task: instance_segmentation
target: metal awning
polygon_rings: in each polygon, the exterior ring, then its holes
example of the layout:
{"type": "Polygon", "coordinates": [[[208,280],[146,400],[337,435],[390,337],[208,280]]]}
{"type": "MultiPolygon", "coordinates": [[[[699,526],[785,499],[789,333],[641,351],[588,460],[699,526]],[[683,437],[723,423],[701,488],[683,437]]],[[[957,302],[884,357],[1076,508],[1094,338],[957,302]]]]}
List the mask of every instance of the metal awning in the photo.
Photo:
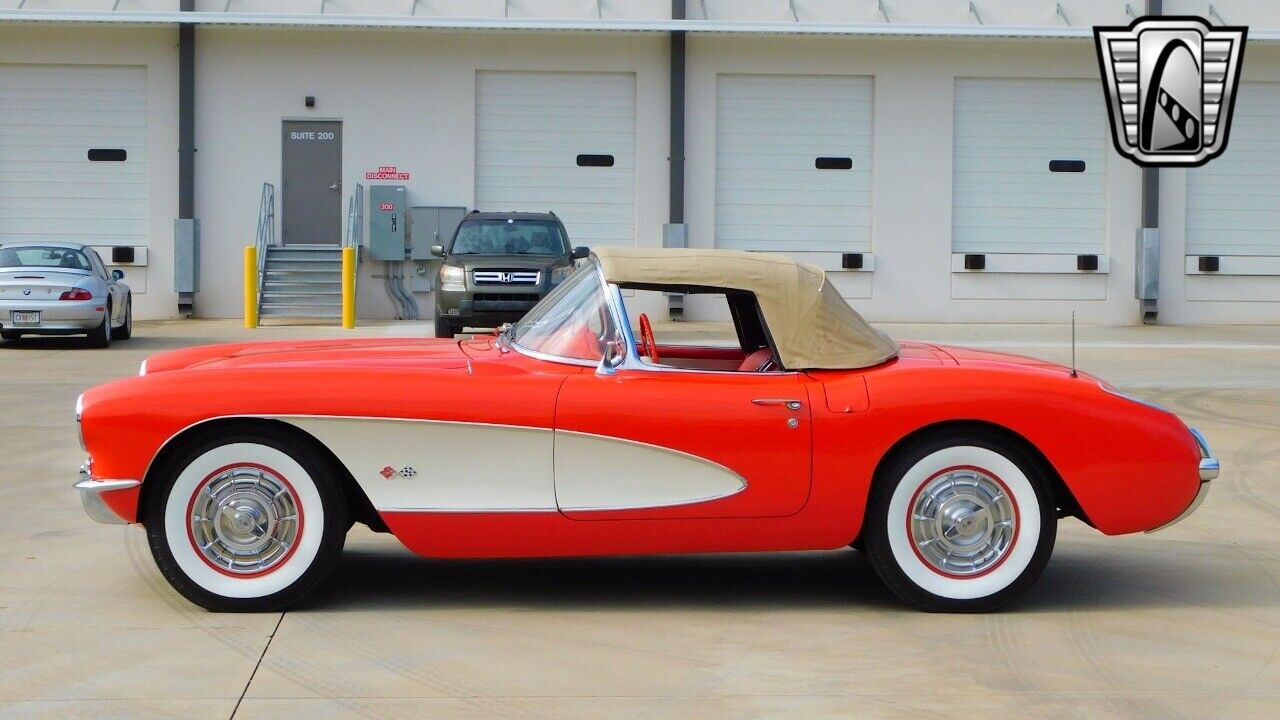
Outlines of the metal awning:
{"type": "MultiPolygon", "coordinates": [[[[68,11],[23,9],[19,10],[0,10],[0,23],[39,24],[98,24],[148,26],[164,26],[185,23],[209,26],[233,26],[439,30],[446,31],[505,31],[663,33],[681,31],[691,34],[855,36],[911,38],[1038,39],[1080,40],[1093,38],[1093,27],[1068,25],[1027,27],[974,24],[924,25],[885,23],[847,24],[843,23],[722,21],[714,20],[642,20],[599,18],[566,19],[518,18],[507,17],[465,18],[395,15],[286,14],[250,12],[212,12],[68,11]]],[[[1249,41],[1280,41],[1280,30],[1250,30],[1249,41]]]]}

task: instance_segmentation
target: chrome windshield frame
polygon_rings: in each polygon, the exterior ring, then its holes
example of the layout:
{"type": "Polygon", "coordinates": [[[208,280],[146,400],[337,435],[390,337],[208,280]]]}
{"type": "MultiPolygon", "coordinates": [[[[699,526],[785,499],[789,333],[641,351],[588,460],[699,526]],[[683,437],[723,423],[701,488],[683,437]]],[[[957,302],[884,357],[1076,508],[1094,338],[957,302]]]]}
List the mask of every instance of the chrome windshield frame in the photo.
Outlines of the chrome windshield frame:
{"type": "MultiPolygon", "coordinates": [[[[513,331],[506,336],[506,346],[522,355],[538,360],[575,366],[595,368],[601,366],[601,361],[593,361],[550,354],[520,345],[515,339],[513,331]]],[[[618,320],[617,309],[611,299],[611,291],[612,285],[605,280],[602,267],[598,261],[593,257],[585,261],[594,266],[594,272],[605,301],[605,306],[617,325],[618,320]]],[[[625,351],[624,359],[632,354],[625,351]]],[[[628,336],[624,329],[624,337],[628,336]]]]}

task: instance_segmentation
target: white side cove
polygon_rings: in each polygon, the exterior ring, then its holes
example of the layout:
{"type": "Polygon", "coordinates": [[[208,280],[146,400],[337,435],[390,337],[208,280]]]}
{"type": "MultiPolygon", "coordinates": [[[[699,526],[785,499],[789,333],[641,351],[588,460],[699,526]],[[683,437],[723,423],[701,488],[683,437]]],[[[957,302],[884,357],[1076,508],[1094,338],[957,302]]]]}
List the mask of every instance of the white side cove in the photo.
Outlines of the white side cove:
{"type": "Polygon", "coordinates": [[[313,435],[340,459],[378,511],[556,511],[552,461],[553,433],[548,429],[450,422],[331,417],[276,417],[313,435]],[[390,467],[389,477],[382,472],[390,467]]]}
{"type": "Polygon", "coordinates": [[[314,436],[338,457],[378,511],[446,512],[526,512],[641,509],[691,504],[731,496],[746,488],[745,479],[721,465],[668,448],[591,434],[537,428],[457,422],[346,417],[274,417],[314,436]]]}
{"type": "Polygon", "coordinates": [[[746,489],[746,480],[728,468],[696,456],[652,445],[596,435],[566,431],[555,431],[555,467],[557,503],[562,511],[574,511],[637,509],[684,505],[732,496],[746,489]]]}

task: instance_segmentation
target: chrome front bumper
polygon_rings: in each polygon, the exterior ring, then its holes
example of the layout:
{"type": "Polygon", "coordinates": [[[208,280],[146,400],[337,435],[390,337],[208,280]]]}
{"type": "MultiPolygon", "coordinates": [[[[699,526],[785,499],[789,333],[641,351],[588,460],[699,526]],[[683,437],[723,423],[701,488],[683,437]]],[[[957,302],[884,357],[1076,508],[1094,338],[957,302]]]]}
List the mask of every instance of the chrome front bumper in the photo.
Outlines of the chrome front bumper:
{"type": "Polygon", "coordinates": [[[87,515],[96,522],[107,524],[128,524],[106,505],[101,496],[105,492],[135,487],[141,483],[137,480],[92,480],[87,466],[81,466],[79,473],[79,480],[73,485],[79,492],[83,507],[87,515]]]}
{"type": "Polygon", "coordinates": [[[1189,428],[1200,450],[1201,457],[1198,468],[1200,484],[1196,495],[1190,504],[1182,513],[1172,520],[1160,526],[1147,531],[1149,533],[1156,532],[1167,528],[1181,521],[1194,512],[1202,504],[1208,493],[1210,482],[1220,476],[1220,463],[1212,454],[1206,439],[1196,428],[1189,428]]]}

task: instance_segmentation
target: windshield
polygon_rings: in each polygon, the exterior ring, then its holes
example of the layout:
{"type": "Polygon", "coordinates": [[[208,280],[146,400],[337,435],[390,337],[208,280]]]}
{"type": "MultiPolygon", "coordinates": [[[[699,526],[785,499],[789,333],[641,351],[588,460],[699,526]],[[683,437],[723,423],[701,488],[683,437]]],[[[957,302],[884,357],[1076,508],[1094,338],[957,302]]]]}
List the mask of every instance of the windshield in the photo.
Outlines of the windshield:
{"type": "Polygon", "coordinates": [[[28,267],[51,268],[89,271],[91,267],[87,258],[82,251],[70,248],[43,246],[0,247],[0,268],[28,267]]]}
{"type": "Polygon", "coordinates": [[[512,343],[529,350],[554,356],[597,363],[602,359],[604,342],[613,341],[622,347],[622,340],[609,308],[596,263],[586,263],[530,311],[511,330],[512,343]]]}
{"type": "Polygon", "coordinates": [[[461,255],[524,255],[554,257],[567,254],[570,249],[558,223],[551,220],[493,219],[464,221],[459,227],[449,253],[461,255]]]}

